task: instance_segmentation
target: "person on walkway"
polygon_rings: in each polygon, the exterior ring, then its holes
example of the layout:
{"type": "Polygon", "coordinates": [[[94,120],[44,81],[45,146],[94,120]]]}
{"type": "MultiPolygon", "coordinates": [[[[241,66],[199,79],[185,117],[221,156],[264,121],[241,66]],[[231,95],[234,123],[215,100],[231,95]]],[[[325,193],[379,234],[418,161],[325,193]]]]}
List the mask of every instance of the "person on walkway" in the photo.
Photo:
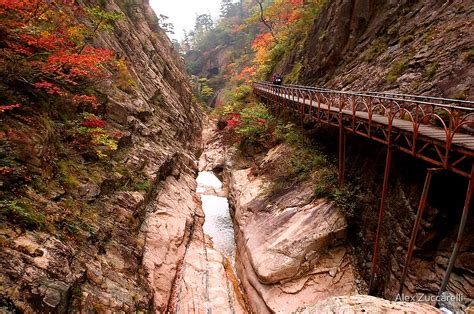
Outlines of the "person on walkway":
{"type": "Polygon", "coordinates": [[[274,85],[278,85],[281,86],[283,81],[283,76],[280,74],[276,74],[274,75],[272,80],[274,85]]]}

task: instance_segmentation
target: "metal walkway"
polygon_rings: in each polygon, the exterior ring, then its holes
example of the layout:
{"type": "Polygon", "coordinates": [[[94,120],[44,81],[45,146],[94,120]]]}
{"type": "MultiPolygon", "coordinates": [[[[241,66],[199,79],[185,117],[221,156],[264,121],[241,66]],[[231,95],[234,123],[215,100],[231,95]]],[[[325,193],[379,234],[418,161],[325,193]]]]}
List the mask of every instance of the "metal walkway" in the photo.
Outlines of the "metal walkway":
{"type": "Polygon", "coordinates": [[[462,237],[469,212],[474,183],[474,102],[433,97],[387,93],[351,91],[340,91],[328,89],[295,85],[276,86],[268,82],[254,82],[253,87],[254,93],[266,102],[278,115],[287,114],[291,111],[298,115],[302,124],[307,119],[339,128],[339,184],[344,184],[346,133],[353,133],[387,145],[387,153],[377,232],[374,247],[369,293],[373,292],[376,277],[378,253],[385,208],[385,199],[387,194],[392,154],[394,150],[398,150],[428,162],[435,167],[428,169],[424,186],[411,236],[400,285],[400,294],[402,293],[418,230],[425,206],[433,173],[448,170],[469,179],[463,212],[457,238],[439,293],[445,290],[460,247],[462,237]]]}

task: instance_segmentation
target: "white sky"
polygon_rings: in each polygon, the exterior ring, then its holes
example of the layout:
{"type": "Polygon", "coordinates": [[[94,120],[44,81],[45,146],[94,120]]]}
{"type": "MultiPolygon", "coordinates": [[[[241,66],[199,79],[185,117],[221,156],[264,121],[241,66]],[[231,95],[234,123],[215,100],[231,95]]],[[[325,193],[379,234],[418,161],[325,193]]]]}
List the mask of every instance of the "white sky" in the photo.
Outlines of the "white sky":
{"type": "Polygon", "coordinates": [[[183,36],[183,29],[190,30],[194,28],[195,19],[197,14],[210,13],[214,21],[219,17],[220,5],[221,0],[150,0],[150,4],[155,11],[157,15],[163,14],[169,17],[169,22],[174,23],[175,35],[168,34],[171,38],[175,38],[181,40],[183,36]]]}

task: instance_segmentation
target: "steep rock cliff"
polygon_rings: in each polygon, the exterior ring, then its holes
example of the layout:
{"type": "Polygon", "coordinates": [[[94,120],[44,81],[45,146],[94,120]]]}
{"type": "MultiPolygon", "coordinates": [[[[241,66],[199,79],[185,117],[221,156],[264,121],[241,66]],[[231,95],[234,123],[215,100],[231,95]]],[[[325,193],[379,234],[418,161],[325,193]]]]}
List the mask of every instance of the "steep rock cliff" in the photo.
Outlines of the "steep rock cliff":
{"type": "Polygon", "coordinates": [[[472,59],[474,40],[472,20],[474,16],[472,2],[463,0],[447,1],[392,1],[353,0],[349,1],[336,1],[329,3],[316,19],[301,55],[293,59],[302,65],[299,78],[300,83],[356,90],[373,90],[377,91],[392,90],[407,93],[421,93],[453,98],[472,99],[474,93],[472,80],[474,68],[472,59]]]}
{"type": "Polygon", "coordinates": [[[116,0],[100,1],[84,1],[83,6],[101,6],[108,11],[123,12],[124,18],[114,23],[113,30],[100,32],[92,45],[112,49],[118,58],[125,61],[130,81],[121,85],[111,79],[102,80],[97,91],[101,101],[101,114],[108,124],[124,133],[118,143],[118,149],[110,159],[92,158],[76,147],[65,134],[75,125],[69,122],[79,114],[74,112],[27,111],[1,116],[0,147],[2,161],[9,161],[24,172],[25,178],[2,177],[0,188],[3,197],[15,197],[12,201],[1,203],[0,308],[8,312],[17,310],[27,312],[123,311],[130,312],[166,309],[179,263],[183,258],[195,230],[200,229],[200,201],[194,193],[195,157],[200,144],[201,112],[192,98],[191,88],[180,57],[173,49],[172,44],[158,25],[158,21],[147,0],[130,2],[116,0]],[[168,226],[174,233],[167,234],[166,228],[161,228],[161,215],[168,216],[168,226]],[[166,252],[173,252],[171,256],[160,257],[166,252]],[[176,201],[183,205],[177,210],[176,201]]]}
{"type": "MultiPolygon", "coordinates": [[[[312,29],[302,49],[292,54],[277,66],[277,72],[289,73],[293,70],[297,72],[300,84],[350,90],[387,91],[473,100],[474,95],[472,47],[474,46],[473,23],[474,10],[471,1],[390,1],[353,0],[327,2],[324,8],[315,19],[312,29]]],[[[466,180],[445,172],[434,180],[427,210],[417,242],[415,254],[404,289],[407,294],[436,294],[444,273],[458,226],[466,188],[466,180]]],[[[422,188],[427,164],[397,153],[395,157],[391,172],[378,275],[378,293],[389,299],[396,297],[408,242],[422,188]]],[[[370,269],[385,155],[384,149],[378,145],[351,135],[347,142],[347,174],[350,179],[355,197],[349,201],[357,207],[349,213],[350,237],[360,250],[359,266],[367,280],[370,269]]],[[[449,291],[463,295],[466,306],[473,297],[472,273],[465,265],[466,256],[472,256],[472,218],[466,230],[462,248],[448,287],[449,291]]],[[[326,144],[332,154],[337,154],[337,133],[319,127],[313,134],[326,144]]]]}

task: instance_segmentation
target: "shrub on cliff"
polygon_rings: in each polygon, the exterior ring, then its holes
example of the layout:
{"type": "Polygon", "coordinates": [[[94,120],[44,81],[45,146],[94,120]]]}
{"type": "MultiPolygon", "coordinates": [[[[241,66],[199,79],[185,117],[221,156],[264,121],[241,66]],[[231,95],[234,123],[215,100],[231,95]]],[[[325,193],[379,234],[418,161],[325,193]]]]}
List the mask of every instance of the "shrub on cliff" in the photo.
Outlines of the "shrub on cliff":
{"type": "Polygon", "coordinates": [[[73,1],[56,1],[40,0],[22,1],[0,0],[0,74],[3,78],[0,84],[0,105],[4,106],[17,105],[31,106],[39,101],[57,106],[64,105],[90,105],[95,108],[98,104],[96,97],[88,87],[106,76],[105,66],[111,61],[114,53],[110,50],[88,46],[88,41],[92,39],[97,31],[110,28],[109,22],[119,19],[121,14],[106,12],[97,7],[84,9],[73,1]],[[80,22],[77,17],[84,18],[85,22],[80,22]]]}

